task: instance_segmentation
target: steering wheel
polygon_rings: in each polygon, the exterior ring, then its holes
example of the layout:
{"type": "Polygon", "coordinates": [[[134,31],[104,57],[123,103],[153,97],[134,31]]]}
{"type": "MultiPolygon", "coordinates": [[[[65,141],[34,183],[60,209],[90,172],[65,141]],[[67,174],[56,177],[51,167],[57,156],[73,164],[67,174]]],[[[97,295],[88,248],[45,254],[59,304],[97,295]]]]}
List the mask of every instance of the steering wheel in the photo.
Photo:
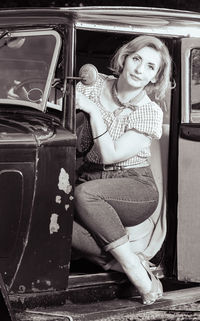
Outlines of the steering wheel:
{"type": "Polygon", "coordinates": [[[12,88],[13,94],[18,96],[19,98],[27,100],[31,102],[36,102],[36,103],[41,101],[44,91],[43,91],[45,86],[46,80],[47,79],[37,78],[28,78],[30,79],[26,79],[21,82],[15,81],[15,83],[13,87],[12,88]]]}

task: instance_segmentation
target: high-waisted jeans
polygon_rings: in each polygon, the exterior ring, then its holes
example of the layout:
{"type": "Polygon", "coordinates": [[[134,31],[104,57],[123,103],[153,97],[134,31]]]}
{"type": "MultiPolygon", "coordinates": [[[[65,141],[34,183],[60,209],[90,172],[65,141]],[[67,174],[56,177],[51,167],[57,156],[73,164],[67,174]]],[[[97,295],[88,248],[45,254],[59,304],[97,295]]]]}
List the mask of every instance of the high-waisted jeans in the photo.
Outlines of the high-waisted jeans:
{"type": "Polygon", "coordinates": [[[76,212],[73,230],[72,247],[81,252],[86,256],[105,256],[105,253],[128,241],[128,237],[125,231],[125,227],[136,225],[144,221],[154,213],[158,203],[158,192],[150,167],[130,168],[114,171],[94,171],[86,165],[79,178],[79,184],[75,189],[75,200],[76,212]]]}

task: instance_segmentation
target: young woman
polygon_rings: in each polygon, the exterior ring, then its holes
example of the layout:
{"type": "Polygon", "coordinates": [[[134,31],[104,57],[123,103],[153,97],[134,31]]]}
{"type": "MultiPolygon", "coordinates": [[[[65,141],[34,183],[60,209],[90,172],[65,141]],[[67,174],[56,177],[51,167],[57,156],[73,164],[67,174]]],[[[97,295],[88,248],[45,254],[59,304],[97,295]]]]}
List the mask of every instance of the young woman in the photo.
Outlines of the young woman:
{"type": "Polygon", "coordinates": [[[76,107],[89,115],[90,122],[94,145],[87,154],[79,178],[80,184],[76,187],[75,194],[76,214],[73,231],[72,247],[87,256],[102,265],[107,263],[114,258],[122,270],[138,290],[141,295],[144,304],[151,304],[162,296],[162,286],[160,282],[151,272],[140,255],[133,251],[128,236],[126,228],[132,226],[137,226],[146,221],[154,212],[158,203],[158,191],[149,165],[151,139],[160,139],[162,132],[162,125],[163,113],[160,107],[147,96],[152,93],[159,99],[163,98],[169,85],[170,71],[170,58],[168,50],[162,41],[157,38],[149,36],[139,36],[120,48],[112,59],[111,68],[116,76],[110,76],[98,74],[97,81],[92,86],[86,86],[81,83],[77,83],[76,107]]]}

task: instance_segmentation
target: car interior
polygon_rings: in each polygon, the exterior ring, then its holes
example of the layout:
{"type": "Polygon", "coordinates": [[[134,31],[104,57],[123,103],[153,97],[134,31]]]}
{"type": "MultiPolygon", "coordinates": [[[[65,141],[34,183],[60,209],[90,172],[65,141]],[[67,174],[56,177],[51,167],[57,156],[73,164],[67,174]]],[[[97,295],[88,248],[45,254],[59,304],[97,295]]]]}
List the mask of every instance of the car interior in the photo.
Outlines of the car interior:
{"type": "MultiPolygon", "coordinates": [[[[125,43],[137,36],[133,34],[120,33],[93,31],[81,30],[77,30],[76,70],[76,74],[78,75],[80,68],[85,64],[93,64],[97,69],[99,73],[112,74],[112,72],[109,68],[110,61],[116,50],[125,43]]],[[[163,132],[162,138],[158,141],[154,140],[151,147],[152,151],[151,165],[159,191],[160,198],[158,207],[156,211],[161,213],[164,222],[166,219],[166,200],[167,186],[168,164],[168,152],[169,142],[171,98],[171,90],[169,90],[165,100],[157,102],[161,107],[164,113],[163,132]]],[[[102,268],[84,259],[79,258],[75,260],[71,259],[71,271],[70,269],[71,276],[77,273],[82,274],[86,274],[101,273],[105,272],[102,268]]],[[[165,250],[163,246],[152,262],[164,272],[163,261],[165,250]]],[[[166,39],[162,39],[168,47],[170,52],[172,52],[173,44],[167,37],[166,39]]],[[[83,159],[82,155],[78,155],[77,160],[77,167],[81,166],[83,159]]],[[[77,123],[77,129],[80,124],[80,120],[77,123]]],[[[77,117],[78,121],[81,118],[77,117]]]]}

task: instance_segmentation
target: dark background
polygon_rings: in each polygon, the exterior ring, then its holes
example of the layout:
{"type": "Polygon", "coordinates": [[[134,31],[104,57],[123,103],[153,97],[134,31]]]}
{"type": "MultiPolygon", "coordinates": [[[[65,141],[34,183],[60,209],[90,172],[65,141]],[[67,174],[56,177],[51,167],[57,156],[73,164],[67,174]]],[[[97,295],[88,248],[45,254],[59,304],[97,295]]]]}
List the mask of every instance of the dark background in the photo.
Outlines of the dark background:
{"type": "Polygon", "coordinates": [[[28,7],[61,7],[84,6],[130,6],[151,7],[170,8],[175,9],[188,10],[200,12],[200,0],[25,0],[5,0],[0,2],[0,8],[28,7]]]}

